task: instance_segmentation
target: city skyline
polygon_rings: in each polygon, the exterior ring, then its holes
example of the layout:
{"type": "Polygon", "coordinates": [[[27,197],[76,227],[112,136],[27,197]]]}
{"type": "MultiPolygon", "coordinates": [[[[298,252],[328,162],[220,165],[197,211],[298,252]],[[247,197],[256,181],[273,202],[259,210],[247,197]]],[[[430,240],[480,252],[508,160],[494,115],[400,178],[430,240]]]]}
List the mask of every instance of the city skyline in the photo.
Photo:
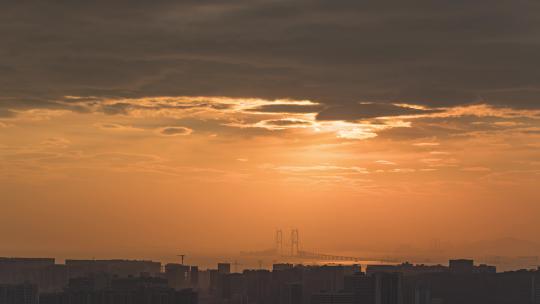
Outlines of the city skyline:
{"type": "Polygon", "coordinates": [[[355,304],[465,304],[502,303],[525,304],[538,303],[540,299],[539,268],[515,271],[500,271],[494,265],[480,264],[470,259],[450,259],[444,264],[433,265],[405,263],[397,264],[341,264],[311,265],[273,262],[269,267],[238,268],[238,263],[219,262],[206,269],[192,263],[184,263],[184,255],[180,255],[182,259],[181,263],[164,263],[147,260],[128,260],[124,259],[106,260],[95,259],[87,260],[69,259],[63,264],[58,263],[52,258],[10,258],[0,257],[0,304],[136,304],[159,304],[163,303],[186,304],[355,304]]]}

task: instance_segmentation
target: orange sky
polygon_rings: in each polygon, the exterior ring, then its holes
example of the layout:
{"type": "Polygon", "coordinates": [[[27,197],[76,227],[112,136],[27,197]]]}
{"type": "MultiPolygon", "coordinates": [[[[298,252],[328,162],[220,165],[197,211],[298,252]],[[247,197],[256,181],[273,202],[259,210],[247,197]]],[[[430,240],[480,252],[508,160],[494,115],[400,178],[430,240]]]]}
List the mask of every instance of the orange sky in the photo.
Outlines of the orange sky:
{"type": "Polygon", "coordinates": [[[130,254],[156,248],[163,251],[172,251],[178,248],[199,252],[229,252],[270,247],[275,228],[300,228],[304,247],[336,252],[348,252],[395,247],[401,244],[424,247],[434,238],[453,243],[511,236],[540,242],[539,231],[540,111],[495,107],[480,103],[462,106],[428,108],[407,104],[395,104],[406,114],[352,120],[316,119],[318,102],[314,100],[271,100],[244,98],[175,96],[133,99],[114,99],[68,96],[66,100],[79,108],[47,109],[41,108],[11,110],[12,115],[0,119],[0,193],[2,208],[0,215],[0,250],[15,255],[34,255],[64,252],[79,252],[130,254]],[[421,109],[410,115],[409,109],[421,109]]]}

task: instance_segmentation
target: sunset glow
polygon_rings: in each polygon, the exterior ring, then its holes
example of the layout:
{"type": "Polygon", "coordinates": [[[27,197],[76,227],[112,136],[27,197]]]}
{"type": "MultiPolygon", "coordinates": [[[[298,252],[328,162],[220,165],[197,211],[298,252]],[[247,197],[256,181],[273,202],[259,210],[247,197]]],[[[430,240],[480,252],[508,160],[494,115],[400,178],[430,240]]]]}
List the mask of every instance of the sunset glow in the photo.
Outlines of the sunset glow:
{"type": "MultiPolygon", "coordinates": [[[[4,197],[19,202],[8,206],[6,214],[24,212],[29,216],[10,223],[23,233],[36,232],[29,223],[34,221],[58,240],[70,239],[60,222],[89,220],[106,211],[108,220],[101,220],[99,225],[110,232],[107,239],[95,239],[86,227],[75,228],[88,235],[82,243],[72,245],[86,247],[108,242],[122,242],[126,246],[148,246],[158,238],[163,241],[168,238],[187,245],[195,239],[174,237],[176,230],[202,228],[186,215],[205,214],[206,219],[199,223],[235,221],[220,231],[207,230],[208,243],[199,244],[201,249],[219,243],[220,233],[235,235],[232,242],[239,242],[245,233],[270,234],[275,225],[297,225],[309,227],[306,238],[321,231],[314,224],[321,215],[327,215],[325,229],[351,237],[351,233],[334,225],[344,218],[364,218],[355,229],[371,227],[384,228],[374,219],[383,215],[402,227],[401,232],[380,230],[379,240],[387,240],[413,233],[419,243],[428,241],[434,234],[450,238],[485,238],[509,229],[534,238],[534,221],[526,221],[533,213],[524,210],[536,210],[537,187],[540,165],[538,157],[540,124],[538,111],[497,108],[485,104],[436,108],[396,105],[425,112],[412,115],[389,115],[356,120],[318,120],[317,114],[325,111],[326,105],[315,101],[271,100],[243,98],[170,96],[135,99],[102,99],[94,97],[68,97],[58,102],[59,109],[31,109],[10,111],[13,115],[2,120],[0,153],[2,158],[1,185],[4,197]],[[135,239],[121,237],[126,231],[121,227],[135,219],[141,224],[135,239]],[[253,212],[268,220],[253,222],[247,218],[253,212]],[[142,231],[159,231],[159,235],[147,239],[142,231]],[[444,228],[457,220],[461,223],[450,232],[444,228]],[[51,213],[42,219],[43,211],[43,203],[51,213]],[[253,227],[250,232],[239,233],[245,225],[253,227]],[[469,228],[467,222],[474,218],[476,222],[469,228]],[[476,233],[466,232],[474,226],[476,233]]],[[[372,236],[362,235],[363,242],[373,242],[372,236]]]]}
{"type": "Polygon", "coordinates": [[[0,12],[0,30],[4,34],[0,54],[0,256],[123,257],[176,257],[177,251],[201,254],[235,253],[272,246],[276,229],[301,231],[302,247],[323,252],[407,257],[416,254],[432,258],[429,248],[436,241],[448,256],[538,256],[538,251],[502,245],[480,250],[470,244],[511,239],[540,244],[540,117],[539,30],[538,5],[532,1],[497,1],[497,6],[463,1],[382,4],[357,1],[148,1],[128,3],[12,3],[0,12]]]}

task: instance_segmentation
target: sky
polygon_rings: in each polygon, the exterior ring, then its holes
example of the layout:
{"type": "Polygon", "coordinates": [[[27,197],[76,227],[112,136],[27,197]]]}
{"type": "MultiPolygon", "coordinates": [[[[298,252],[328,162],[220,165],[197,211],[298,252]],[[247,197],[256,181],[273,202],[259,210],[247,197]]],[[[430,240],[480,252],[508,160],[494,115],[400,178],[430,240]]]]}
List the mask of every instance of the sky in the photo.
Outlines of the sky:
{"type": "Polygon", "coordinates": [[[275,229],[299,228],[302,248],[336,253],[428,247],[435,239],[445,248],[474,241],[513,238],[538,242],[540,202],[540,23],[538,0],[450,1],[155,1],[93,1],[9,2],[0,11],[0,239],[0,253],[12,255],[142,256],[150,251],[219,253],[271,248],[275,229]]]}

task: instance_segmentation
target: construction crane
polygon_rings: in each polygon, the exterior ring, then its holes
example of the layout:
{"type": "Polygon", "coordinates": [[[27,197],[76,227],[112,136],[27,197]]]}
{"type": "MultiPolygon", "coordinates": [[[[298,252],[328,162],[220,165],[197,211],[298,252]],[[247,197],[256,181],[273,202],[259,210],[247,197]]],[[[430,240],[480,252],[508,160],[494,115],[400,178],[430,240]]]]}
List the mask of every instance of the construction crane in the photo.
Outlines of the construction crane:
{"type": "Polygon", "coordinates": [[[181,257],[181,265],[185,264],[184,263],[184,257],[187,255],[183,254],[181,254],[176,256],[181,257]]]}

